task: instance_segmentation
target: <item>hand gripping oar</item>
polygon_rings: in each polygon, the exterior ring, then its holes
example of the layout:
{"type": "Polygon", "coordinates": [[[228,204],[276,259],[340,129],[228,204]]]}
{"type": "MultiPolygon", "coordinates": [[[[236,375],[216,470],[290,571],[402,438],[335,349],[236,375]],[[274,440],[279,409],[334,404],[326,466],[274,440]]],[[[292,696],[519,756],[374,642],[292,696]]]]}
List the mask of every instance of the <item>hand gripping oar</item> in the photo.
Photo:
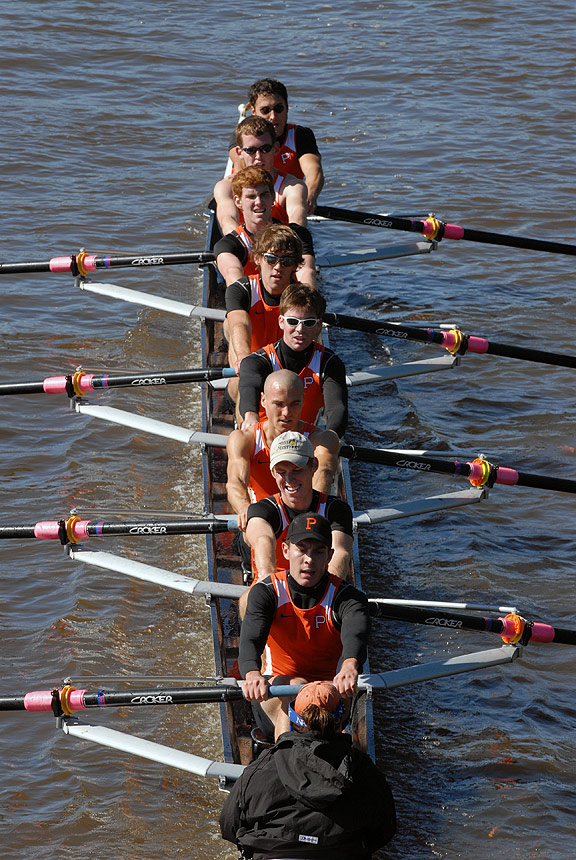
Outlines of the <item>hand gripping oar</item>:
{"type": "Polygon", "coordinates": [[[144,268],[156,266],[198,263],[207,263],[215,261],[215,255],[211,252],[183,252],[155,253],[132,255],[98,255],[81,251],[76,254],[65,256],[54,257],[46,261],[36,262],[32,261],[28,262],[0,263],[0,274],[7,274],[41,272],[65,273],[75,276],[84,276],[95,270],[126,267],[137,268],[144,268]]]}
{"type": "MultiPolygon", "coordinates": [[[[33,691],[23,695],[8,695],[0,696],[0,710],[23,710],[41,712],[51,712],[56,716],[69,716],[79,710],[113,707],[158,705],[171,705],[237,701],[244,698],[242,687],[231,683],[225,683],[210,687],[156,688],[137,690],[114,691],[102,690],[91,692],[84,689],[76,690],[70,683],[59,689],[33,691]]],[[[274,697],[296,695],[302,685],[277,685],[269,687],[268,695],[274,697]]]]}
{"type": "Polygon", "coordinates": [[[59,540],[63,544],[74,543],[89,538],[115,535],[146,536],[161,536],[220,533],[237,529],[237,520],[234,514],[228,518],[202,517],[186,519],[182,521],[171,520],[163,521],[155,521],[149,520],[129,522],[92,522],[73,515],[67,519],[38,522],[32,525],[0,526],[0,539],[22,539],[59,540]]]}
{"type": "Polygon", "coordinates": [[[41,381],[18,383],[0,383],[0,395],[48,393],[64,393],[70,397],[81,396],[87,392],[100,389],[108,389],[116,387],[140,387],[210,381],[236,376],[236,371],[228,366],[218,368],[205,368],[164,371],[143,372],[131,374],[109,374],[101,375],[89,374],[80,370],[71,375],[48,377],[41,381]]]}
{"type": "Polygon", "coordinates": [[[570,255],[576,255],[576,246],[568,244],[471,229],[441,221],[430,215],[426,220],[409,219],[390,215],[369,213],[322,205],[316,207],[315,214],[331,219],[402,231],[419,233],[431,240],[439,241],[444,238],[469,241],[570,255]]]}
{"type": "Polygon", "coordinates": [[[553,627],[545,623],[529,621],[514,613],[498,618],[474,616],[450,612],[387,604],[371,599],[369,602],[371,614],[397,620],[445,629],[490,632],[499,635],[505,643],[526,645],[530,642],[576,645],[576,631],[553,627]]]}
{"type": "Polygon", "coordinates": [[[444,474],[467,477],[472,485],[478,487],[491,487],[495,484],[524,486],[539,489],[552,490],[576,494],[576,480],[551,477],[516,471],[515,469],[491,464],[482,455],[471,462],[463,463],[457,461],[396,452],[390,449],[374,449],[344,444],[340,450],[340,456],[361,461],[424,472],[444,474]]]}
{"type": "Polygon", "coordinates": [[[352,316],[332,313],[326,313],[323,318],[324,322],[332,326],[378,334],[387,337],[440,345],[454,355],[462,355],[468,352],[478,354],[488,354],[564,367],[576,368],[576,356],[570,356],[547,351],[498,343],[477,336],[464,334],[457,329],[445,331],[426,328],[388,321],[368,320],[352,316]]]}

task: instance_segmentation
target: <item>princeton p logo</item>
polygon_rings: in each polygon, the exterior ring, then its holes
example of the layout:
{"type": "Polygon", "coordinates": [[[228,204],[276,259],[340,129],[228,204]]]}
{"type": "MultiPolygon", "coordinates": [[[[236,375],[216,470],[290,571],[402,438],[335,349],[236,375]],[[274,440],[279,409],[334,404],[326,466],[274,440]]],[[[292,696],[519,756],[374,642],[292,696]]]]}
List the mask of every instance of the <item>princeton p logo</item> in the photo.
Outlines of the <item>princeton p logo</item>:
{"type": "Polygon", "coordinates": [[[306,524],[306,530],[310,530],[313,526],[317,524],[317,518],[315,517],[307,517],[306,524]]]}

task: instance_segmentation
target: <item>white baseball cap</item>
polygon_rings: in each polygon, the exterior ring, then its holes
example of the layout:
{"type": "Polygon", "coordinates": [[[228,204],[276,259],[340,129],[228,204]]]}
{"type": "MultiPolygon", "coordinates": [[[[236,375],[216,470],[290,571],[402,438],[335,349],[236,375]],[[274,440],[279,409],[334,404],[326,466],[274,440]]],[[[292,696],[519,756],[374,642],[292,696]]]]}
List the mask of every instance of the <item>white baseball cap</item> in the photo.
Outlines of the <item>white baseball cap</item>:
{"type": "Polygon", "coordinates": [[[281,434],[275,438],[270,447],[270,470],[279,462],[288,461],[299,466],[303,466],[307,465],[310,459],[314,457],[314,450],[312,444],[307,437],[300,433],[295,431],[288,431],[281,434]]]}

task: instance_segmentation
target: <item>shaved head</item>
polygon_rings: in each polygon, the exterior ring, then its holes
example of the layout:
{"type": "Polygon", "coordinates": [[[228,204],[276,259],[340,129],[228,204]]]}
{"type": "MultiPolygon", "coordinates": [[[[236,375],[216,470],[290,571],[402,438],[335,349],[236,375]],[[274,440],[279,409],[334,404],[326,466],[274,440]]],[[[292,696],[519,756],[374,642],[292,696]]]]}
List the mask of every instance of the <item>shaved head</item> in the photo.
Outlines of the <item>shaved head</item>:
{"type": "Polygon", "coordinates": [[[280,369],[268,375],[265,381],[264,388],[264,393],[265,397],[269,398],[274,390],[283,389],[294,395],[298,395],[303,402],[304,398],[304,388],[301,378],[293,372],[285,369],[280,369]]]}

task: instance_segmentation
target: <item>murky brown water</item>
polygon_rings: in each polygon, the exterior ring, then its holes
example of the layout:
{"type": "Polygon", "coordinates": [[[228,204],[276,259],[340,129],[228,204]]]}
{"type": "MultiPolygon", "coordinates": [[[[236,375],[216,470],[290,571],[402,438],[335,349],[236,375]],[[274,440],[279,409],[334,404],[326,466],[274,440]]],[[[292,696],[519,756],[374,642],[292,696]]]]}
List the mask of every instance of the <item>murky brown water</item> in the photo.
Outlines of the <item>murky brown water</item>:
{"type": "MultiPolygon", "coordinates": [[[[42,260],[83,247],[114,252],[195,249],[203,246],[203,204],[219,174],[236,109],[255,77],[276,75],[290,86],[293,118],[317,130],[328,178],[323,202],[370,211],[435,211],[446,220],[481,229],[572,242],[575,12],[572,2],[417,3],[310,4],[270,2],[239,4],[22,2],[3,9],[0,84],[3,93],[0,261],[42,260]]],[[[532,646],[518,663],[491,672],[397,691],[377,700],[377,749],[398,800],[400,831],[386,855],[391,858],[572,858],[575,810],[573,654],[568,648],[532,646]]],[[[211,783],[56,734],[49,716],[3,714],[0,723],[0,847],[6,860],[63,858],[236,857],[219,838],[216,824],[222,796],[211,783]]],[[[11,542],[0,546],[1,692],[18,694],[66,675],[213,673],[208,612],[199,601],[69,562],[58,546],[11,542]]],[[[361,535],[365,585],[371,594],[514,602],[529,614],[573,628],[574,498],[558,494],[497,487],[481,506],[375,528],[361,535]]],[[[528,472],[576,477],[573,371],[471,355],[454,371],[353,392],[350,438],[362,444],[463,448],[528,472]]],[[[2,398],[0,429],[1,522],[8,525],[64,516],[73,505],[88,509],[198,510],[202,502],[199,452],[76,415],[57,397],[2,398]]],[[[323,287],[332,309],[389,318],[453,322],[496,341],[575,353],[573,266],[571,258],[445,241],[434,256],[324,272],[323,287]]],[[[53,275],[3,276],[0,290],[1,379],[33,380],[77,366],[105,369],[167,369],[200,364],[198,324],[77,291],[69,278],[53,275]]],[[[163,712],[98,714],[96,721],[201,754],[221,756],[215,709],[205,706],[163,712]]],[[[395,667],[493,643],[481,638],[378,623],[374,638],[372,668],[395,667]]],[[[357,509],[465,486],[458,481],[356,466],[353,475],[357,509]]],[[[101,547],[195,576],[205,574],[202,538],[105,543],[101,547]]],[[[176,389],[107,394],[106,402],[189,426],[200,426],[197,392],[176,389]]],[[[189,302],[200,299],[200,273],[182,268],[117,273],[112,281],[189,302]]],[[[363,247],[407,237],[346,225],[320,226],[314,229],[319,247],[363,247]]],[[[384,340],[342,332],[335,340],[350,370],[383,359],[384,340]]],[[[433,354],[416,345],[393,345],[394,360],[433,354]]]]}

